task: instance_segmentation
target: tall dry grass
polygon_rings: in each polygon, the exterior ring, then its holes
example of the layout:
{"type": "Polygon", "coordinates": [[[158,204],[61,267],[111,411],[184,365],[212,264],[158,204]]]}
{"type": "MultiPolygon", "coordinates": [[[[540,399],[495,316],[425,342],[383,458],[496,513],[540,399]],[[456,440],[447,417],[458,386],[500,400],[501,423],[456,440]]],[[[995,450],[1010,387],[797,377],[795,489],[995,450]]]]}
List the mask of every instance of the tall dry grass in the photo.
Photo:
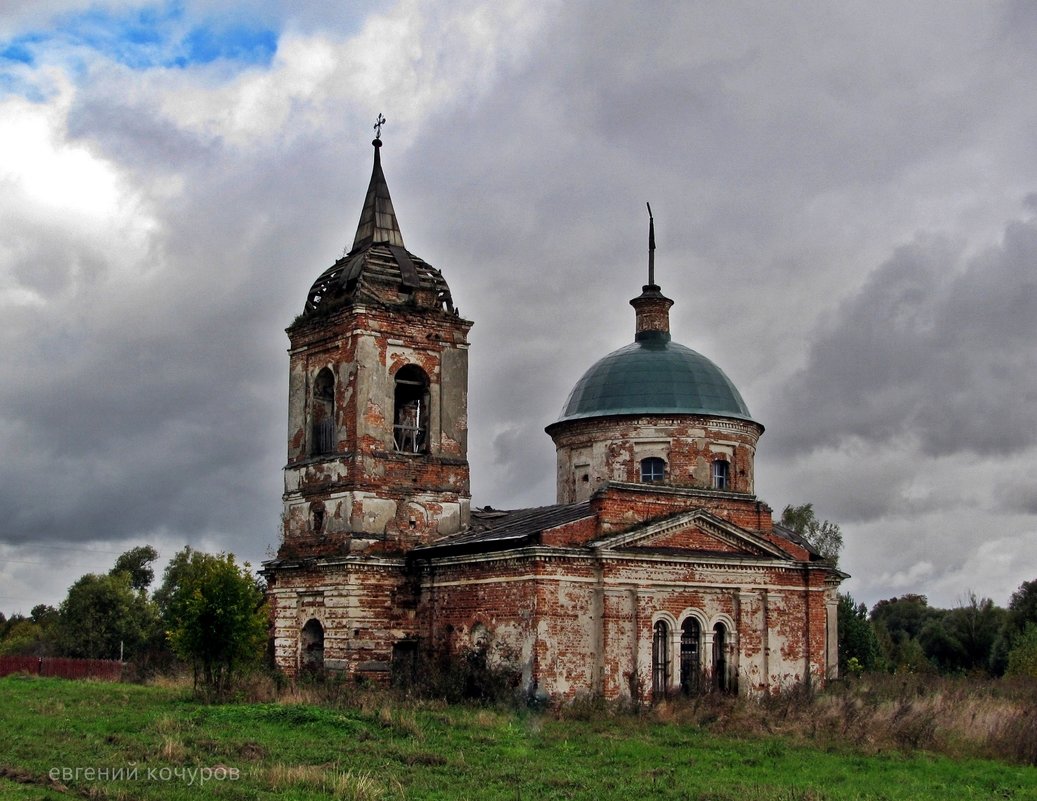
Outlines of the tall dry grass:
{"type": "Polygon", "coordinates": [[[778,734],[800,742],[816,744],[827,748],[840,747],[866,752],[927,750],[955,757],[984,757],[1037,766],[1037,684],[1032,682],[911,675],[870,674],[834,684],[818,694],[801,687],[756,700],[717,694],[671,700],[655,706],[647,713],[656,720],[700,726],[712,732],[735,735],[778,734]]]}
{"type": "MultiPolygon", "coordinates": [[[[800,686],[756,699],[715,693],[672,699],[641,709],[590,697],[551,707],[545,713],[560,720],[588,721],[628,717],[665,723],[696,726],[717,734],[737,736],[778,735],[827,749],[840,748],[868,753],[924,750],[956,757],[982,757],[1037,766],[1037,682],[1030,679],[951,678],[928,675],[874,673],[842,680],[819,692],[800,686]]],[[[323,678],[288,681],[270,674],[256,674],[240,687],[237,701],[290,704],[354,709],[405,736],[421,740],[425,735],[418,712],[441,711],[449,705],[445,701],[357,683],[348,677],[332,675],[323,678]]],[[[471,711],[481,723],[500,714],[512,714],[504,703],[471,711]]],[[[175,749],[177,732],[170,731],[170,749],[175,749]]],[[[523,706],[520,696],[511,709],[523,706]]]]}

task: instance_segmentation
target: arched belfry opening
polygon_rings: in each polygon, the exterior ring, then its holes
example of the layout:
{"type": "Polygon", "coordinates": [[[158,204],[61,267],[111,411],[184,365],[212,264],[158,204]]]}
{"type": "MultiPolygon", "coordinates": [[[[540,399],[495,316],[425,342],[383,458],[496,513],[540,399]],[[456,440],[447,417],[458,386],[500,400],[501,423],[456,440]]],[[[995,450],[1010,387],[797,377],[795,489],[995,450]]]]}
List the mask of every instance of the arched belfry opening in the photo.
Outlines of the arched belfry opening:
{"type": "Polygon", "coordinates": [[[429,453],[429,379],[423,370],[415,365],[406,365],[398,371],[395,378],[393,431],[395,448],[398,452],[414,454],[429,453]]]}
{"type": "Polygon", "coordinates": [[[313,383],[311,408],[312,430],[310,454],[315,456],[333,453],[335,449],[335,411],[334,407],[335,381],[334,375],[329,367],[324,367],[318,373],[313,383]]]}

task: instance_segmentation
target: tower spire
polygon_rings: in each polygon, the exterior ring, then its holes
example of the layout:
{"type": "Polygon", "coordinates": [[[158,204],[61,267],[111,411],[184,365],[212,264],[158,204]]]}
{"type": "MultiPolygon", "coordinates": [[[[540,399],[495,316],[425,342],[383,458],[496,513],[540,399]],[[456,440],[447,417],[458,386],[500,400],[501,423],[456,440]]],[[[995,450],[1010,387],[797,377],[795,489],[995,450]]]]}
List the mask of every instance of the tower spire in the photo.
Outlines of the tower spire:
{"type": "Polygon", "coordinates": [[[655,243],[654,220],[651,209],[650,204],[646,202],[650,220],[649,231],[649,250],[648,273],[648,286],[656,286],[655,282],[654,267],[655,243]]]}
{"type": "Polygon", "coordinates": [[[382,143],[380,137],[381,127],[387,122],[380,113],[375,125],[376,138],[371,142],[374,148],[374,164],[371,178],[351,252],[379,243],[397,246],[401,248],[405,247],[402,235],[393,207],[387,184],[380,162],[380,150],[382,143]]]}

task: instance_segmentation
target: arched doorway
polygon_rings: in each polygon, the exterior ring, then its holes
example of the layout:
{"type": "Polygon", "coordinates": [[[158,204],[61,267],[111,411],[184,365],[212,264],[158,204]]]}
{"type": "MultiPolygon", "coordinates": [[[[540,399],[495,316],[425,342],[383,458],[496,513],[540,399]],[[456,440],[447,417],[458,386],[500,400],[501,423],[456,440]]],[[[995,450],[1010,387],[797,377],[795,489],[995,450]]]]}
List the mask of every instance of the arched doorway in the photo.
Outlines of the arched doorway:
{"type": "Polygon", "coordinates": [[[300,634],[301,656],[301,666],[302,670],[317,671],[324,670],[324,632],[323,627],[317,619],[310,619],[303,627],[300,634]]]}
{"type": "Polygon", "coordinates": [[[701,632],[699,624],[695,618],[689,617],[683,623],[681,629],[680,658],[680,684],[682,692],[686,694],[698,693],[701,689],[701,673],[700,646],[701,632]]]}
{"type": "Polygon", "coordinates": [[[658,700],[666,696],[670,683],[670,633],[668,624],[661,620],[654,624],[653,633],[652,666],[652,679],[653,699],[658,700]]]}

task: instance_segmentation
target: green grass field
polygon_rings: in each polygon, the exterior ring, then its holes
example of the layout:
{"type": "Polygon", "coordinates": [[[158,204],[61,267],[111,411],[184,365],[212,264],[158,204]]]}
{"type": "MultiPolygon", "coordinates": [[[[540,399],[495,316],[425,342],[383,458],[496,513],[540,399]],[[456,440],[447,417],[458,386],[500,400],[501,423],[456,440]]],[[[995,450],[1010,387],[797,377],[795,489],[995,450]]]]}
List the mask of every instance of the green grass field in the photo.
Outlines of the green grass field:
{"type": "Polygon", "coordinates": [[[856,753],[845,746],[820,749],[774,735],[718,736],[695,726],[626,714],[589,715],[589,720],[561,719],[550,714],[447,706],[433,703],[394,703],[389,697],[370,694],[333,707],[294,702],[202,705],[184,688],[10,677],[0,680],[0,799],[413,799],[577,799],[695,799],[715,801],[875,799],[1037,799],[1037,768],[990,761],[953,759],[921,753],[856,753]]]}

